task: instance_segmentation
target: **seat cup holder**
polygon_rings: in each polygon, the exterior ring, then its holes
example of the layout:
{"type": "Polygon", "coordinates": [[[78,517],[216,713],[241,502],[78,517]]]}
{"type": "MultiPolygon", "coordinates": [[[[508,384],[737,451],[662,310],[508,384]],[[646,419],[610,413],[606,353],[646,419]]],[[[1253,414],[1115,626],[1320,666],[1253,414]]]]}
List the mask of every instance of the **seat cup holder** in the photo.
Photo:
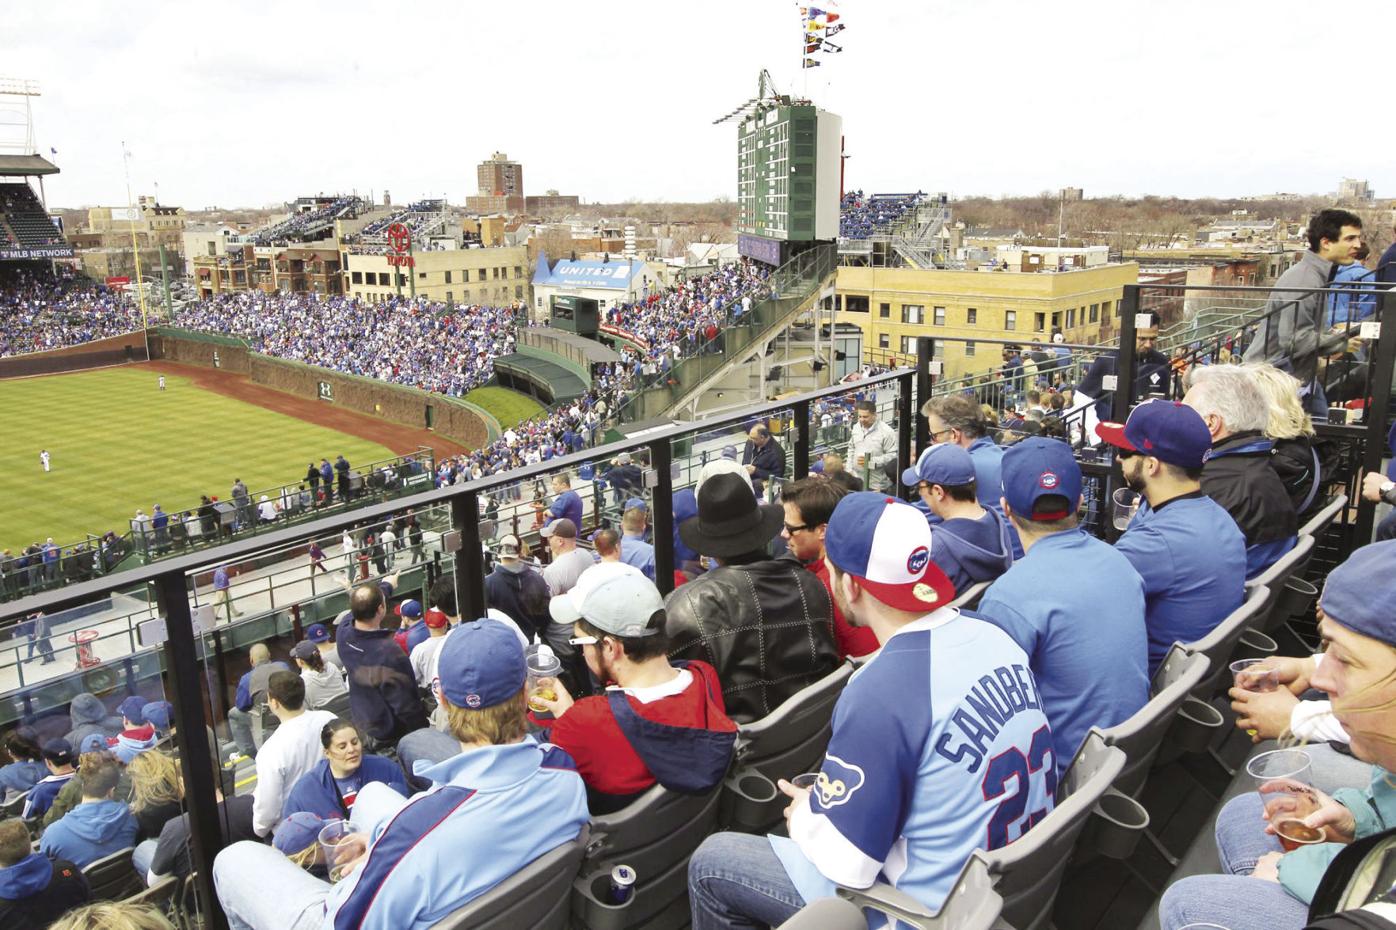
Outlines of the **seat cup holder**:
{"type": "Polygon", "coordinates": [[[1293,617],[1312,619],[1314,603],[1319,593],[1317,587],[1311,583],[1302,579],[1293,577],[1287,580],[1279,596],[1276,612],[1281,620],[1293,617]]]}
{"type": "Polygon", "coordinates": [[[1150,824],[1149,814],[1138,801],[1112,788],[1107,791],[1096,804],[1091,821],[1088,826],[1090,847],[1105,857],[1122,860],[1132,855],[1140,837],[1150,824]]]}
{"type": "Polygon", "coordinates": [[[1215,707],[1193,696],[1188,696],[1180,706],[1176,717],[1167,735],[1166,743],[1184,753],[1198,753],[1206,750],[1219,730],[1225,723],[1223,716],[1215,707]]]}
{"type": "Polygon", "coordinates": [[[624,904],[616,904],[611,902],[611,882],[609,869],[604,869],[589,876],[583,876],[574,883],[574,915],[580,918],[580,923],[589,930],[625,930],[629,920],[628,912],[640,893],[638,886],[633,890],[629,899],[624,904]]]}
{"type": "Polygon", "coordinates": [[[735,771],[725,779],[722,800],[722,822],[734,830],[751,833],[762,833],[774,822],[779,821],[784,805],[784,800],[775,783],[754,768],[743,768],[735,771]]]}
{"type": "MultiPolygon", "coordinates": [[[[1277,642],[1267,634],[1251,629],[1242,632],[1237,641],[1234,653],[1234,659],[1263,659],[1275,655],[1278,651],[1279,647],[1277,642]]],[[[1227,687],[1231,686],[1228,681],[1227,687]]]]}

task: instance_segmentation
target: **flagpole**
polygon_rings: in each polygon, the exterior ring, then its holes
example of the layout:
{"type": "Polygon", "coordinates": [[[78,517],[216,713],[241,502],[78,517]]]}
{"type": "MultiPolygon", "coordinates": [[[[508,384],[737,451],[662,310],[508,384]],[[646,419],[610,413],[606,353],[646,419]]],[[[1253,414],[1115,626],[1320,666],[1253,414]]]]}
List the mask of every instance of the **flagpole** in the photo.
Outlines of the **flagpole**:
{"type": "Polygon", "coordinates": [[[122,148],[128,203],[127,220],[131,233],[135,261],[136,279],[136,285],[141,313],[142,326],[147,354],[147,361],[150,361],[150,350],[146,302],[144,292],[141,288],[141,279],[142,269],[135,225],[135,221],[132,217],[136,215],[134,202],[132,197],[129,170],[129,153],[126,148],[123,139],[122,148]]]}

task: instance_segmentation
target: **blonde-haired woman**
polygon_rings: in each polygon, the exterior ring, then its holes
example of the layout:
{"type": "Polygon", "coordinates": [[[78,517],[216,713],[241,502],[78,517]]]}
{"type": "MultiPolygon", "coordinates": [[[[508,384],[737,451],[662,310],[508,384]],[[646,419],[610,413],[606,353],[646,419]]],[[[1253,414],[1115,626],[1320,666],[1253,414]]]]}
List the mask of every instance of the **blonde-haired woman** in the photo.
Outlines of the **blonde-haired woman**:
{"type": "Polygon", "coordinates": [[[50,926],[48,930],[175,930],[166,916],[156,907],[126,902],[100,902],[73,910],[50,926]]]}
{"type": "Polygon", "coordinates": [[[138,843],[132,854],[133,865],[142,877],[147,876],[156,852],[157,842],[163,828],[168,821],[182,815],[183,784],[178,765],[172,756],[152,749],[136,756],[127,768],[131,779],[132,795],[130,806],[139,826],[137,837],[138,843]]]}
{"type": "Polygon", "coordinates": [[[1261,364],[1246,364],[1242,369],[1249,372],[1269,404],[1269,414],[1264,435],[1273,441],[1271,463],[1284,485],[1298,514],[1303,514],[1319,503],[1319,491],[1322,480],[1322,470],[1319,457],[1313,445],[1315,431],[1310,417],[1301,404],[1299,396],[1300,384],[1293,376],[1271,365],[1261,364]]]}

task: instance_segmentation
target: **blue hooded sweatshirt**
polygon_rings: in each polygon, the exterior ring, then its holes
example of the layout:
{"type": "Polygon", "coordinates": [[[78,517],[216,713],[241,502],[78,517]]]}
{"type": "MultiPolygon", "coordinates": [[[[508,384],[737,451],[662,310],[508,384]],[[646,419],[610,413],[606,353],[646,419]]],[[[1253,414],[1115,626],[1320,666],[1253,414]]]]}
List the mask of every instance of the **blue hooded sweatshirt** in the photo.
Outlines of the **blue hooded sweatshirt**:
{"type": "Polygon", "coordinates": [[[1006,518],[994,508],[984,507],[985,515],[976,520],[965,518],[953,518],[934,525],[932,529],[932,545],[931,558],[945,573],[955,587],[957,594],[975,583],[996,579],[1011,567],[1014,561],[1011,531],[1006,518]]]}
{"type": "Polygon", "coordinates": [[[0,787],[20,793],[28,791],[49,774],[47,767],[40,761],[19,761],[0,767],[0,787]]]}
{"type": "Polygon", "coordinates": [[[40,852],[52,858],[68,859],[80,867],[84,867],[105,856],[134,845],[138,829],[138,823],[126,803],[108,799],[81,803],[47,828],[40,841],[40,852]]]}
{"type": "Polygon", "coordinates": [[[0,899],[14,901],[30,897],[46,889],[53,876],[52,860],[40,853],[33,853],[11,866],[0,868],[0,899]]]}

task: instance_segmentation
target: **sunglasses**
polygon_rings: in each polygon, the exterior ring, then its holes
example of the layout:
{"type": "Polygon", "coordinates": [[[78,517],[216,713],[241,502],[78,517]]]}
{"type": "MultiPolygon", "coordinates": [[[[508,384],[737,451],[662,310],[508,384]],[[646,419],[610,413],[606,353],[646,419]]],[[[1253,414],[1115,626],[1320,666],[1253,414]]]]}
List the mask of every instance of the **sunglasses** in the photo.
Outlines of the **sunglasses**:
{"type": "Polygon", "coordinates": [[[568,641],[571,645],[577,646],[594,645],[598,644],[600,641],[597,637],[589,636],[571,637],[568,641]]]}

